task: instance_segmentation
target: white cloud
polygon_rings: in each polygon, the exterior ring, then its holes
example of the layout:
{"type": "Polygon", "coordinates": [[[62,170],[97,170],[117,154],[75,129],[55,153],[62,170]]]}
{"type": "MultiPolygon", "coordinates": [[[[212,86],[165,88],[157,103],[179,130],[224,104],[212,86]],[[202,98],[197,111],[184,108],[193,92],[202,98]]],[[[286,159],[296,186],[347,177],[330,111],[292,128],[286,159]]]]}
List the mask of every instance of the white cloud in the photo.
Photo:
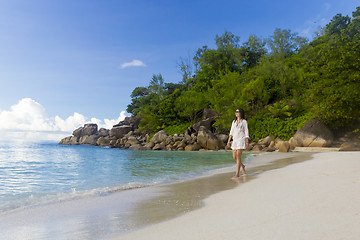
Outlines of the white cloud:
{"type": "Polygon", "coordinates": [[[94,118],[90,118],[90,121],[83,115],[76,112],[71,116],[64,119],[58,116],[51,118],[47,117],[46,110],[41,104],[30,98],[23,98],[16,105],[11,106],[10,110],[0,110],[0,139],[20,139],[43,140],[59,140],[63,137],[70,135],[74,129],[84,125],[86,123],[97,123],[99,128],[104,128],[111,129],[113,125],[114,125],[125,118],[125,111],[122,111],[117,119],[106,119],[102,120],[94,118]]]}
{"type": "Polygon", "coordinates": [[[98,119],[94,118],[91,118],[90,122],[95,123],[101,128],[111,129],[113,126],[114,125],[125,119],[125,111],[122,111],[117,119],[105,119],[102,121],[98,119]]]}
{"type": "Polygon", "coordinates": [[[121,69],[123,69],[129,67],[146,67],[146,66],[142,61],[138,60],[134,59],[136,60],[131,61],[133,62],[128,62],[124,63],[121,65],[121,69]]]}
{"type": "Polygon", "coordinates": [[[329,3],[325,3],[320,11],[320,13],[316,16],[304,22],[304,23],[300,28],[296,29],[300,36],[305,37],[306,37],[311,40],[314,36],[314,33],[318,31],[329,23],[330,19],[328,16],[329,12],[329,11],[332,7],[333,6],[329,3]]]}
{"type": "Polygon", "coordinates": [[[300,36],[305,37],[311,40],[314,36],[315,32],[319,31],[321,28],[326,26],[326,25],[330,20],[320,16],[320,14],[312,19],[306,21],[300,29],[297,29],[297,33],[298,32],[300,36]]]}

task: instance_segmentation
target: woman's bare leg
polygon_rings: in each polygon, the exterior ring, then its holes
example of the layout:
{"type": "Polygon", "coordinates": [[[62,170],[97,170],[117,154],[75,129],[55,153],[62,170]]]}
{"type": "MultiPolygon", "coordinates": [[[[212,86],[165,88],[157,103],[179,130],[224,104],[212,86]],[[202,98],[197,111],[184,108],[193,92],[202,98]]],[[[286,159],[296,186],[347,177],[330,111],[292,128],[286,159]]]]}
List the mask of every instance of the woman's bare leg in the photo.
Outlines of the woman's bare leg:
{"type": "Polygon", "coordinates": [[[239,149],[241,150],[237,150],[236,153],[237,157],[236,155],[237,159],[237,166],[239,170],[237,171],[240,171],[240,166],[242,169],[242,173],[245,174],[246,174],[245,170],[245,166],[242,162],[241,160],[242,152],[244,150],[239,149]]]}
{"type": "Polygon", "coordinates": [[[233,158],[236,163],[237,161],[236,158],[237,160],[236,150],[232,150],[233,158]]]}
{"type": "Polygon", "coordinates": [[[237,164],[236,169],[236,173],[234,177],[232,178],[234,179],[239,177],[240,170],[241,164],[241,157],[239,162],[239,151],[242,151],[240,150],[233,150],[233,157],[237,164]]]}
{"type": "Polygon", "coordinates": [[[238,149],[240,150],[235,150],[231,151],[233,152],[233,157],[234,159],[237,163],[236,169],[236,173],[234,177],[232,178],[237,178],[239,177],[240,169],[241,167],[242,169],[242,173],[245,174],[246,174],[245,170],[245,166],[242,162],[241,160],[242,152],[244,150],[238,149]]]}
{"type": "Polygon", "coordinates": [[[235,176],[231,177],[234,179],[238,178],[239,176],[239,165],[237,159],[237,151],[239,150],[232,150],[233,156],[233,160],[234,158],[235,162],[237,162],[236,172],[235,176]]]}

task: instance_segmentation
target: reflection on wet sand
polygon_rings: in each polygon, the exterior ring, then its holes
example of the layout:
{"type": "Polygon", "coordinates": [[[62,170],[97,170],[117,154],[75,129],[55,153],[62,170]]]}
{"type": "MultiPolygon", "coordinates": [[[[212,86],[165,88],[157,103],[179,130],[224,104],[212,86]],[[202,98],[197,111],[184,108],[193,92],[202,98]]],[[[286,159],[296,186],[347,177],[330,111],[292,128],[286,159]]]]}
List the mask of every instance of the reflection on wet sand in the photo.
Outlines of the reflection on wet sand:
{"type": "MultiPolygon", "coordinates": [[[[159,195],[151,199],[136,204],[127,218],[136,229],[143,227],[147,225],[156,223],[173,218],[185,213],[202,207],[205,204],[203,200],[209,196],[218,192],[231,189],[239,185],[250,181],[263,172],[282,168],[295,163],[299,163],[311,159],[311,153],[295,153],[293,154],[279,154],[275,161],[269,161],[266,165],[254,166],[247,166],[247,173],[234,180],[232,179],[233,172],[227,173],[223,173],[212,176],[199,178],[179,183],[171,184],[159,187],[160,189],[159,195]]],[[[253,161],[262,160],[268,156],[265,155],[261,155],[251,160],[253,161]]]]}

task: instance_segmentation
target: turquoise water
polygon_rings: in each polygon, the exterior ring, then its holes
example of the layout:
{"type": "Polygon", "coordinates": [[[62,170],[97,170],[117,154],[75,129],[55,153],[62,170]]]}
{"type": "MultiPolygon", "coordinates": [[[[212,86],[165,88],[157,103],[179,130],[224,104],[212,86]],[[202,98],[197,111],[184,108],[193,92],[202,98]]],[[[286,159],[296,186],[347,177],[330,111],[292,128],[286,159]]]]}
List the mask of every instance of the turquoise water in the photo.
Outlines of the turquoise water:
{"type": "Polygon", "coordinates": [[[128,189],[145,187],[158,184],[174,182],[196,177],[216,170],[234,165],[230,152],[179,152],[157,151],[141,151],[125,150],[79,145],[81,146],[64,146],[53,143],[0,143],[0,212],[40,205],[51,202],[66,201],[93,196],[101,196],[128,189]]]}

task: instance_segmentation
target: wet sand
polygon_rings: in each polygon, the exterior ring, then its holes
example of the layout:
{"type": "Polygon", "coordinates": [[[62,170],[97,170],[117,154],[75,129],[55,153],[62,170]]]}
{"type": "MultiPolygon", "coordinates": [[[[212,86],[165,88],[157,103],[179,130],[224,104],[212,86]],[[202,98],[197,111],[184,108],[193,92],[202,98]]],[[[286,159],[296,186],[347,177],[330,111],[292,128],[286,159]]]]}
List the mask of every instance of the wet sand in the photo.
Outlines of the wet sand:
{"type": "Polygon", "coordinates": [[[234,175],[235,167],[222,170],[223,172],[201,177],[184,182],[123,191],[104,196],[93,197],[62,202],[30,208],[0,216],[0,226],[2,237],[8,239],[110,239],[159,223],[165,223],[170,220],[202,208],[205,204],[205,199],[212,195],[250,183],[265,172],[281,168],[295,163],[299,163],[311,159],[311,154],[307,153],[261,153],[247,161],[246,168],[248,174],[235,181],[230,179],[234,175]]]}
{"type": "Polygon", "coordinates": [[[220,174],[206,178],[201,178],[186,182],[163,187],[160,195],[136,205],[137,213],[134,220],[144,226],[151,223],[152,225],[126,235],[121,236],[117,239],[246,239],[357,239],[360,234],[360,208],[358,204],[360,200],[360,152],[336,152],[334,153],[316,153],[312,155],[301,153],[275,153],[261,155],[251,160],[247,167],[247,175],[234,182],[230,180],[233,172],[220,174]]]}
{"type": "Polygon", "coordinates": [[[307,153],[264,153],[250,157],[246,167],[247,174],[235,180],[231,179],[235,173],[231,167],[230,172],[220,173],[210,176],[206,176],[179,183],[171,184],[157,187],[158,196],[142,201],[135,205],[132,210],[131,221],[137,225],[137,228],[167,220],[194,210],[204,206],[204,199],[214,194],[224,191],[229,190],[254,179],[260,174],[264,172],[284,167],[288,165],[305,161],[311,159],[311,154],[307,153]]]}
{"type": "Polygon", "coordinates": [[[205,205],[204,200],[210,196],[217,193],[235,188],[256,178],[264,172],[281,168],[295,163],[299,163],[311,159],[311,153],[262,153],[253,155],[247,162],[246,167],[247,174],[235,180],[231,179],[234,174],[235,168],[224,169],[222,173],[218,173],[210,176],[205,176],[182,182],[153,187],[154,196],[143,201],[139,201],[131,207],[131,214],[127,215],[126,221],[131,222],[132,231],[136,230],[177,217],[194,210],[199,209],[205,205]]]}

